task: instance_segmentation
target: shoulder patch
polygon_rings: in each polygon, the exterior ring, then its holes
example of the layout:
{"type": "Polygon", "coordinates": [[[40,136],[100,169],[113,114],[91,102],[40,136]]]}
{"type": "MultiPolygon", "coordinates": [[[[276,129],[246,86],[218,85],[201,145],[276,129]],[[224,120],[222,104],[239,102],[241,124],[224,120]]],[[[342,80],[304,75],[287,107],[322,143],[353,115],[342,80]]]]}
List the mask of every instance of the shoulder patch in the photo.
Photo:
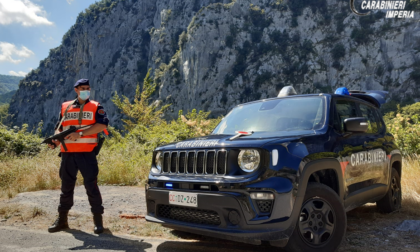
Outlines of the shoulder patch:
{"type": "Polygon", "coordinates": [[[105,115],[105,113],[104,109],[99,109],[98,112],[98,114],[103,115],[105,115]]]}

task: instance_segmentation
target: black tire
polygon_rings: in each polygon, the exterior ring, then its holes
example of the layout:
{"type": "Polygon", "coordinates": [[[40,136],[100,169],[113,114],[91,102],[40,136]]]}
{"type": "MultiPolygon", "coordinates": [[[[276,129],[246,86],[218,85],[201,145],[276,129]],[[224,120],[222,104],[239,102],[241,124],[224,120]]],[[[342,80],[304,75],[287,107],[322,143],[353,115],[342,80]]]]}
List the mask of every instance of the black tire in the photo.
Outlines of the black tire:
{"type": "Polygon", "coordinates": [[[300,210],[300,217],[297,222],[295,229],[285,249],[288,251],[321,252],[325,252],[336,251],[344,238],[347,225],[347,217],[342,203],[336,192],[329,187],[319,183],[309,183],[306,192],[302,206],[300,210]]]}
{"type": "Polygon", "coordinates": [[[400,177],[396,169],[394,168],[392,169],[391,178],[391,183],[387,193],[383,198],[376,202],[378,209],[382,212],[386,213],[390,213],[400,209],[401,207],[402,196],[401,185],[400,177]]]}

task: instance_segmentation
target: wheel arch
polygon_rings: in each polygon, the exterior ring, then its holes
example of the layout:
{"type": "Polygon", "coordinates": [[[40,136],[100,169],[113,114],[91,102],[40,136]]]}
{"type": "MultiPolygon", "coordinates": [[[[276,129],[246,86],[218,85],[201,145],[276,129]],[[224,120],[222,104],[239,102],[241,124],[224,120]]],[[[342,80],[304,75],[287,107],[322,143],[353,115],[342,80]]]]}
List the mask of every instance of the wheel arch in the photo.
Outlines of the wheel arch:
{"type": "Polygon", "coordinates": [[[397,171],[401,179],[402,173],[402,158],[401,154],[393,154],[391,157],[390,161],[391,169],[390,169],[392,173],[392,168],[395,168],[397,171]]]}
{"type": "Polygon", "coordinates": [[[335,159],[329,158],[331,159],[324,159],[312,161],[306,164],[302,170],[301,174],[299,177],[299,182],[297,196],[302,198],[305,194],[308,183],[313,181],[315,178],[315,181],[326,185],[333,189],[338,195],[341,200],[345,199],[344,198],[344,183],[343,174],[340,163],[335,159]],[[321,176],[326,175],[328,176],[321,176]]]}

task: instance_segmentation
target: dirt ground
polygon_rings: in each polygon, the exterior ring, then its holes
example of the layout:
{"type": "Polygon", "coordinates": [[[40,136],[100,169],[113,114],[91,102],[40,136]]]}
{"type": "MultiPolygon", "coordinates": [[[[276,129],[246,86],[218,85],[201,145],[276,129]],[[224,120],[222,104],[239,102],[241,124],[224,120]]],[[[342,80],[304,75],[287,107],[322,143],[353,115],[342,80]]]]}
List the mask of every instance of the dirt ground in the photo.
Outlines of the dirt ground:
{"type": "MultiPolygon", "coordinates": [[[[340,252],[375,251],[420,251],[420,237],[410,232],[397,231],[396,228],[405,220],[420,220],[420,218],[406,215],[403,208],[400,212],[388,214],[382,214],[378,212],[375,204],[368,204],[347,213],[348,224],[346,237],[339,250],[340,252]]],[[[215,242],[215,239],[172,230],[153,223],[148,223],[142,218],[128,219],[120,218],[120,214],[131,216],[145,216],[145,203],[144,188],[134,187],[100,186],[103,197],[105,212],[104,216],[105,224],[111,233],[122,234],[128,234],[146,237],[158,237],[173,240],[187,240],[210,241],[215,242]]],[[[46,230],[55,219],[60,191],[56,190],[43,191],[18,194],[14,199],[0,201],[0,226],[11,226],[26,229],[37,229],[46,230]]],[[[78,187],[75,191],[75,204],[69,216],[69,224],[71,228],[91,233],[93,226],[86,194],[83,187],[78,187]]],[[[265,251],[279,251],[278,249],[263,245],[265,251]]],[[[263,249],[260,247],[250,246],[250,251],[263,249]]],[[[222,244],[226,244],[226,241],[218,241],[222,244]]]]}

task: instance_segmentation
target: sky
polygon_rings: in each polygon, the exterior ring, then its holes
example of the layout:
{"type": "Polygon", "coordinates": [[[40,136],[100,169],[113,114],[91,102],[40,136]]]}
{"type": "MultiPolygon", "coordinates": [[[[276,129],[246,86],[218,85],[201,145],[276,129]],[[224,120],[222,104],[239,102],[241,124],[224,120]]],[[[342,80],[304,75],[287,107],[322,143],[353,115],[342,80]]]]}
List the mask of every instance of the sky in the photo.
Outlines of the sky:
{"type": "Polygon", "coordinates": [[[0,74],[7,75],[24,76],[33,69],[35,69],[39,66],[39,62],[47,57],[50,49],[58,47],[61,43],[63,36],[70,28],[74,24],[79,13],[83,11],[98,0],[0,0],[0,74]]]}

